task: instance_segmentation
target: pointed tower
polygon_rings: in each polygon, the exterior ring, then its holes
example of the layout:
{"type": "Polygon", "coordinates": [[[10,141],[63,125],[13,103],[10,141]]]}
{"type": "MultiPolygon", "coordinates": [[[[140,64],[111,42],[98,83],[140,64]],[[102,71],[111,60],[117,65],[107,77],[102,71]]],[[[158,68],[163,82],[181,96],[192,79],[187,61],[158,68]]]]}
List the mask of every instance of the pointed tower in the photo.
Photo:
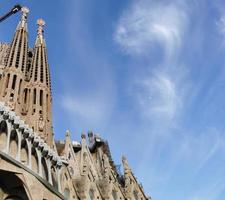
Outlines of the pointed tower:
{"type": "Polygon", "coordinates": [[[37,32],[37,36],[35,44],[33,51],[33,55],[31,63],[31,68],[29,72],[29,82],[24,92],[24,107],[23,111],[26,116],[26,122],[32,127],[34,131],[38,133],[42,139],[44,139],[51,147],[53,144],[52,115],[51,106],[52,102],[51,89],[49,69],[47,57],[47,52],[46,45],[43,34],[43,29],[45,22],[40,18],[37,22],[38,27],[37,32]]]}
{"type": "Polygon", "coordinates": [[[7,57],[6,65],[3,71],[3,77],[1,80],[0,96],[0,100],[6,102],[7,105],[11,107],[11,109],[18,113],[20,112],[21,106],[22,88],[24,84],[24,78],[26,67],[28,52],[28,39],[27,20],[27,16],[29,12],[29,9],[23,6],[22,11],[22,16],[17,27],[11,44],[10,47],[9,53],[7,57]]]}

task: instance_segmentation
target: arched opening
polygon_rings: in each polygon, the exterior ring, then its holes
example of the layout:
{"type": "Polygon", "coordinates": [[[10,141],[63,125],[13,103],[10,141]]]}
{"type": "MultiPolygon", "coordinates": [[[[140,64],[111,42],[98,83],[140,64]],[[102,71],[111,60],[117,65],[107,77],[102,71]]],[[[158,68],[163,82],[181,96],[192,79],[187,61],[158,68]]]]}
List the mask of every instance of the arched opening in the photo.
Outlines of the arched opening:
{"type": "Polygon", "coordinates": [[[23,93],[22,97],[23,95],[22,100],[23,101],[22,108],[22,113],[24,116],[27,112],[27,110],[29,99],[28,89],[26,87],[23,91],[23,93]]]}
{"type": "Polygon", "coordinates": [[[10,74],[8,72],[6,79],[5,85],[4,94],[3,95],[5,96],[7,92],[6,92],[9,84],[10,74]]]}
{"type": "Polygon", "coordinates": [[[11,74],[7,74],[6,83],[5,88],[8,88],[9,81],[10,75],[11,74]]]}
{"type": "Polygon", "coordinates": [[[44,69],[43,55],[43,50],[41,50],[41,57],[40,55],[41,59],[40,74],[40,80],[43,84],[44,80],[43,74],[44,72],[44,71],[43,67],[44,69]]]}
{"type": "Polygon", "coordinates": [[[42,174],[44,179],[48,181],[49,180],[48,175],[48,169],[45,158],[42,157],[41,159],[42,167],[42,174]]]}
{"type": "Polygon", "coordinates": [[[49,101],[49,97],[47,93],[46,95],[46,110],[47,116],[47,120],[49,120],[49,107],[48,103],[49,101]]]}
{"type": "Polygon", "coordinates": [[[37,173],[38,173],[38,158],[36,150],[33,146],[31,152],[31,160],[32,170],[37,173]]]}
{"type": "Polygon", "coordinates": [[[21,143],[21,162],[25,165],[27,166],[28,164],[28,147],[27,142],[24,138],[21,143]]]}
{"type": "Polygon", "coordinates": [[[41,48],[35,48],[36,52],[35,51],[36,57],[36,59],[34,63],[35,63],[35,69],[34,80],[36,83],[38,75],[38,70],[39,64],[38,66],[39,56],[39,49],[41,48]]]}
{"type": "Polygon", "coordinates": [[[53,187],[58,190],[58,186],[57,175],[55,167],[51,166],[51,170],[52,180],[53,187]]]}
{"type": "Polygon", "coordinates": [[[14,91],[15,89],[17,76],[15,75],[13,75],[12,88],[14,91]]]}
{"type": "Polygon", "coordinates": [[[20,79],[18,93],[18,101],[20,104],[20,98],[21,100],[20,96],[21,90],[22,79],[20,79]]]}
{"type": "Polygon", "coordinates": [[[33,103],[35,106],[36,102],[36,89],[34,89],[33,94],[33,103]]]}
{"type": "Polygon", "coordinates": [[[10,136],[10,141],[9,150],[9,154],[14,158],[16,158],[18,151],[18,136],[16,130],[12,130],[10,136]]]}
{"type": "Polygon", "coordinates": [[[7,129],[7,125],[6,121],[1,121],[0,126],[0,150],[5,150],[7,142],[7,131],[8,133],[7,129]]]}
{"type": "Polygon", "coordinates": [[[9,82],[10,74],[7,74],[5,85],[5,89],[8,88],[9,84],[9,82]]]}
{"type": "Polygon", "coordinates": [[[19,37],[19,41],[18,45],[19,43],[18,47],[19,51],[16,51],[16,60],[15,67],[18,68],[19,67],[20,59],[21,55],[20,57],[21,53],[20,55],[22,43],[22,37],[19,37]]]}
{"type": "Polygon", "coordinates": [[[39,105],[42,106],[43,104],[43,90],[40,90],[40,94],[39,105]]]}
{"type": "Polygon", "coordinates": [[[3,200],[27,200],[29,199],[26,193],[23,183],[14,173],[5,171],[4,170],[0,170],[0,198],[3,200]]]}
{"type": "Polygon", "coordinates": [[[28,88],[24,89],[24,104],[28,103],[27,102],[27,97],[28,89],[26,89],[28,88]]]}

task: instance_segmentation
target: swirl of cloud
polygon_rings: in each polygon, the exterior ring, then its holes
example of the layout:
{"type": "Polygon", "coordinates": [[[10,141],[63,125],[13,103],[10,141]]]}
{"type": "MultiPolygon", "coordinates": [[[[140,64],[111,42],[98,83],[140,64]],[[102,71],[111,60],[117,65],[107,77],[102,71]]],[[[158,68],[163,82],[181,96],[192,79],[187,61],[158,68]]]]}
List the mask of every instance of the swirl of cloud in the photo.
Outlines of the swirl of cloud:
{"type": "Polygon", "coordinates": [[[181,45],[185,30],[188,24],[188,20],[187,13],[185,5],[175,1],[175,2],[169,4],[161,1],[157,3],[153,1],[143,0],[145,1],[138,1],[130,8],[125,11],[120,19],[115,32],[115,40],[121,47],[124,52],[128,54],[143,54],[156,45],[161,45],[165,52],[166,57],[170,57],[174,55],[177,51],[181,45]]]}

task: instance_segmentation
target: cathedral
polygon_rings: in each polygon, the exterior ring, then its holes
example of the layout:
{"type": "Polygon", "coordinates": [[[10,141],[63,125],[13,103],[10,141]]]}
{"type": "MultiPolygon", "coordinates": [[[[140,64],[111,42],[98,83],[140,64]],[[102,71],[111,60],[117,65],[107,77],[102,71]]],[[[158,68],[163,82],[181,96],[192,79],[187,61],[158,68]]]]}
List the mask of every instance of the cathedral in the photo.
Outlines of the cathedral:
{"type": "Polygon", "coordinates": [[[28,33],[27,24],[29,9],[23,6],[21,18],[16,28],[11,44],[0,43],[0,200],[57,200],[61,199],[70,200],[148,200],[152,198],[147,197],[142,187],[138,182],[131,169],[126,158],[122,156],[123,174],[118,170],[112,159],[108,143],[98,135],[91,131],[86,134],[82,134],[80,141],[73,141],[68,130],[65,135],[65,140],[61,141],[54,140],[52,122],[52,108],[51,77],[48,63],[47,48],[44,36],[44,28],[45,22],[41,19],[37,19],[37,34],[34,46],[31,49],[28,44],[28,33]]]}

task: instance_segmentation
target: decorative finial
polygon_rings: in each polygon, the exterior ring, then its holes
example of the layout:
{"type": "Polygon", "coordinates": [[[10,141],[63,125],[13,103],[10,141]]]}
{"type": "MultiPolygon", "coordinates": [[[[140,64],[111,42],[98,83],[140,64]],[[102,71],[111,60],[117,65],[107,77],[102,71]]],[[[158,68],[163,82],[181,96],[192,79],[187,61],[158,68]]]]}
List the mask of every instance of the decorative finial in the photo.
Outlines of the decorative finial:
{"type": "Polygon", "coordinates": [[[43,31],[43,28],[45,24],[45,21],[42,19],[38,19],[37,22],[38,28],[37,33],[38,31],[38,35],[42,35],[43,31]]]}
{"type": "Polygon", "coordinates": [[[66,132],[66,137],[70,137],[70,131],[68,129],[66,132]]]}
{"type": "Polygon", "coordinates": [[[85,133],[82,133],[81,136],[82,139],[86,139],[86,137],[85,133]]]}
{"type": "Polygon", "coordinates": [[[88,132],[88,137],[93,137],[93,132],[94,131],[90,130],[88,132]]]}
{"type": "Polygon", "coordinates": [[[22,7],[21,10],[23,14],[23,16],[25,16],[29,13],[29,9],[26,7],[22,7]]]}
{"type": "Polygon", "coordinates": [[[123,166],[125,171],[130,171],[129,165],[127,160],[125,156],[123,154],[122,159],[123,166]]]}
{"type": "Polygon", "coordinates": [[[45,25],[45,21],[42,19],[38,19],[37,21],[37,25],[44,27],[43,26],[45,25]]]}
{"type": "Polygon", "coordinates": [[[27,7],[23,7],[21,8],[22,16],[20,22],[17,27],[17,29],[21,28],[25,28],[23,27],[28,28],[26,26],[27,16],[29,12],[29,9],[27,7]]]}

